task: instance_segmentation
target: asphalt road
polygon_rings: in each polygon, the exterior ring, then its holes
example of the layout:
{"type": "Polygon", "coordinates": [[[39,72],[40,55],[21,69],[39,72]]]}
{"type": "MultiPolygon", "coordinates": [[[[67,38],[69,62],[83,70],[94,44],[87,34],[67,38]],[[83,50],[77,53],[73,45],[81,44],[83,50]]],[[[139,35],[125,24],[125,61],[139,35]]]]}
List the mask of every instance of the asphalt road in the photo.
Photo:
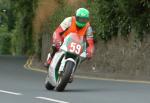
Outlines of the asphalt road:
{"type": "Polygon", "coordinates": [[[0,103],[150,103],[150,84],[134,83],[122,82],[118,82],[101,80],[97,80],[79,79],[75,78],[74,82],[71,84],[69,84],[64,92],[60,92],[50,91],[46,90],[44,86],[44,82],[46,74],[34,71],[26,70],[23,65],[24,65],[27,59],[27,58],[23,57],[1,56],[0,57],[0,103]]]}

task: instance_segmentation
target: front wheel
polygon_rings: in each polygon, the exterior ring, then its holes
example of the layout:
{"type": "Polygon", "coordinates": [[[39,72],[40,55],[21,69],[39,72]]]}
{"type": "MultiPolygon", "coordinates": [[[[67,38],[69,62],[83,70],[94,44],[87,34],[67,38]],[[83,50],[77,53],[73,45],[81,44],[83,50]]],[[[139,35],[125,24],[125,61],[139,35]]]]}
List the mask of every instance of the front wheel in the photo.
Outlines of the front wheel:
{"type": "Polygon", "coordinates": [[[64,72],[59,75],[57,82],[58,83],[55,89],[57,90],[55,91],[63,91],[64,90],[66,86],[69,81],[71,75],[74,67],[75,65],[75,63],[71,61],[67,61],[64,69],[64,72]]]}

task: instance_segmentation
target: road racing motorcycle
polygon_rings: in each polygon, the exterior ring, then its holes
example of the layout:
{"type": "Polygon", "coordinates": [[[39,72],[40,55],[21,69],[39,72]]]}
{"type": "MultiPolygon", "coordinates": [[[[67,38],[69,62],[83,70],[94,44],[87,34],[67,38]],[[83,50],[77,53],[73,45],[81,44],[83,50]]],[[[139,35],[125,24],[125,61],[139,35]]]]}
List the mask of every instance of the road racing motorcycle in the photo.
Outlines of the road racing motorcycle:
{"type": "Polygon", "coordinates": [[[47,75],[45,82],[45,86],[47,90],[51,90],[56,89],[54,90],[61,92],[59,91],[64,91],[64,90],[68,83],[72,83],[70,82],[71,76],[72,78],[74,74],[76,69],[77,69],[80,63],[84,60],[85,60],[86,56],[86,45],[85,38],[82,36],[77,35],[79,34],[74,33],[70,33],[70,34],[66,36],[62,45],[61,46],[59,51],[55,53],[55,54],[49,67],[47,75]]]}

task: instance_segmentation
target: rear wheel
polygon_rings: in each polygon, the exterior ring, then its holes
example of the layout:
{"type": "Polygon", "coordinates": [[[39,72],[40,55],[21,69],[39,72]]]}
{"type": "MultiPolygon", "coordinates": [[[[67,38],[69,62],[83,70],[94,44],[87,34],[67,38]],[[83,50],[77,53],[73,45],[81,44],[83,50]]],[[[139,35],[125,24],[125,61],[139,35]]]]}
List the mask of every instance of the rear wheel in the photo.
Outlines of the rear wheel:
{"type": "Polygon", "coordinates": [[[64,69],[64,72],[60,73],[60,74],[57,81],[58,84],[55,89],[57,89],[55,90],[60,92],[64,90],[66,86],[69,81],[71,75],[75,64],[73,64],[75,63],[71,61],[67,61],[64,69]]]}

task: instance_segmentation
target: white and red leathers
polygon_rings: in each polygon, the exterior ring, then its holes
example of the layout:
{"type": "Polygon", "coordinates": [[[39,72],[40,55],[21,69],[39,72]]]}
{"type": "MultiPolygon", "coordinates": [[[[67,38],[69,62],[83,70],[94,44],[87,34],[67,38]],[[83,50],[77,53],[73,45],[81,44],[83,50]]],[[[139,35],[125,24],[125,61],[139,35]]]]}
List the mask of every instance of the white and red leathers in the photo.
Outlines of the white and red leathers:
{"type": "MultiPolygon", "coordinates": [[[[53,46],[55,46],[58,50],[60,46],[63,41],[64,37],[63,34],[66,30],[67,32],[67,29],[71,27],[73,22],[73,17],[68,17],[65,19],[64,20],[55,31],[53,35],[53,46]]],[[[89,25],[87,28],[84,36],[85,36],[88,46],[87,49],[87,57],[90,58],[92,57],[94,50],[94,43],[93,34],[92,27],[89,25]]],[[[79,29],[83,29],[81,28],[76,28],[79,29]]]]}

